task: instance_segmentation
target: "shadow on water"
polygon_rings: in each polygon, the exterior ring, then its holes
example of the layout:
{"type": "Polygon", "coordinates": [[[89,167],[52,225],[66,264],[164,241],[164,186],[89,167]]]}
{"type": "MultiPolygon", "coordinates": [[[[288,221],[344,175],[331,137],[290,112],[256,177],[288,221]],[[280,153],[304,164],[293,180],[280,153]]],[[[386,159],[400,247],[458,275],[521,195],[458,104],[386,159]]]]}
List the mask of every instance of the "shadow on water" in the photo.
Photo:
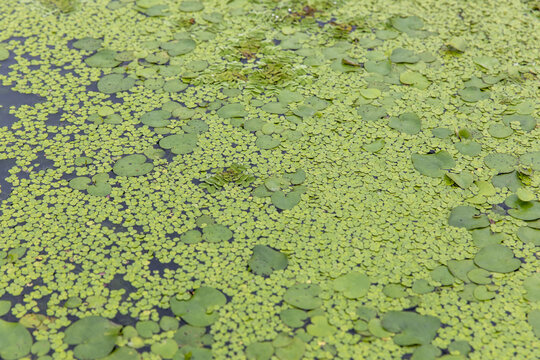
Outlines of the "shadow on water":
{"type": "Polygon", "coordinates": [[[18,107],[22,105],[34,105],[45,100],[45,99],[37,95],[33,94],[27,94],[21,93],[14,91],[8,87],[0,85],[0,126],[6,126],[10,127],[19,119],[12,114],[9,113],[11,107],[18,107]]]}
{"type": "Polygon", "coordinates": [[[7,199],[10,193],[11,193],[12,187],[11,183],[7,182],[5,179],[10,176],[9,171],[16,163],[15,159],[7,159],[3,160],[0,160],[0,201],[7,199]]]}

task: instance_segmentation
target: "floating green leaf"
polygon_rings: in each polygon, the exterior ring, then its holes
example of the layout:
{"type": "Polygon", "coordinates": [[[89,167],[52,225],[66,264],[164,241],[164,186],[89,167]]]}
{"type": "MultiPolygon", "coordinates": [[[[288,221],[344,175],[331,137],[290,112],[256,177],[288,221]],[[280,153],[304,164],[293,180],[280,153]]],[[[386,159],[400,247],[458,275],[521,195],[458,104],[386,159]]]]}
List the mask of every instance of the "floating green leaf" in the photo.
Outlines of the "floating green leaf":
{"type": "Polygon", "coordinates": [[[253,254],[249,261],[248,260],[248,265],[252,272],[258,275],[270,275],[273,271],[286,269],[288,262],[286,255],[267,246],[263,245],[256,245],[253,249],[253,254]]]}
{"type": "Polygon", "coordinates": [[[446,170],[450,169],[456,165],[453,159],[450,154],[443,150],[430,154],[412,154],[412,157],[411,157],[413,165],[417,171],[424,175],[431,177],[441,177],[446,174],[446,170]]]}
{"type": "Polygon", "coordinates": [[[120,176],[137,176],[144,175],[150,172],[154,167],[152,163],[147,163],[145,155],[139,154],[135,154],[126,156],[119,160],[114,164],[113,169],[114,173],[120,176]]]}
{"type": "Polygon", "coordinates": [[[298,308],[306,310],[310,310],[318,308],[322,305],[322,301],[319,297],[321,290],[319,286],[315,284],[296,284],[291,287],[285,292],[284,299],[287,303],[298,308]]]}
{"type": "Polygon", "coordinates": [[[508,273],[517,270],[521,265],[521,261],[515,258],[512,250],[505,246],[497,244],[492,245],[488,245],[479,250],[474,259],[475,264],[486,270],[501,273],[508,273]]]}
{"type": "Polygon", "coordinates": [[[338,278],[333,281],[333,286],[336,291],[342,292],[346,298],[352,299],[356,299],[364,296],[367,294],[370,284],[370,279],[364,274],[357,272],[352,272],[338,278]]]}
{"type": "Polygon", "coordinates": [[[96,316],[90,316],[78,320],[72,324],[65,330],[64,343],[71,345],[75,345],[74,352],[75,356],[80,359],[98,359],[106,356],[113,350],[115,343],[120,331],[121,327],[102,317],[96,316]]]}
{"type": "Polygon", "coordinates": [[[177,154],[187,154],[192,152],[195,148],[197,144],[197,134],[174,134],[176,135],[171,135],[164,138],[159,141],[160,146],[165,149],[170,149],[172,153],[177,154]]]}
{"type": "Polygon", "coordinates": [[[482,214],[478,214],[478,210],[473,207],[469,206],[458,206],[451,211],[448,222],[451,226],[459,227],[463,227],[469,230],[477,229],[482,228],[489,226],[489,220],[486,215],[482,214]]]}
{"type": "Polygon", "coordinates": [[[413,312],[399,311],[391,311],[384,315],[381,322],[385,330],[397,333],[393,339],[397,345],[405,346],[428,344],[434,339],[441,324],[440,320],[434,316],[422,315],[413,312]]]}

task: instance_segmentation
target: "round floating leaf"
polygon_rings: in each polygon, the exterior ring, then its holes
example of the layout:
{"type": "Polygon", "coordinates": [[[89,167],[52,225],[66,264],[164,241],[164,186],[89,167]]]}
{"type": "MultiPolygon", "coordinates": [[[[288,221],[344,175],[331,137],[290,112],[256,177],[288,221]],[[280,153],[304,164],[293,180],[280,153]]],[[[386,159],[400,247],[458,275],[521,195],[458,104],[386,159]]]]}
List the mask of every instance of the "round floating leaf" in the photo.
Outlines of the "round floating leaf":
{"type": "Polygon", "coordinates": [[[197,134],[174,134],[166,137],[160,140],[159,144],[162,148],[166,149],[170,149],[172,153],[177,154],[187,154],[193,151],[197,144],[197,134]]]}
{"type": "Polygon", "coordinates": [[[446,170],[450,169],[455,166],[455,162],[450,154],[443,150],[433,154],[412,154],[412,162],[415,169],[422,174],[431,177],[441,177],[446,174],[446,170]]]}
{"type": "Polygon", "coordinates": [[[390,58],[391,61],[395,63],[416,63],[421,60],[420,59],[413,51],[401,48],[397,48],[392,51],[390,58]]]}
{"type": "Polygon", "coordinates": [[[513,134],[513,130],[509,126],[502,124],[492,124],[489,128],[488,130],[489,134],[495,138],[506,138],[513,134]]]}
{"type": "Polygon", "coordinates": [[[514,170],[518,163],[518,161],[516,157],[510,154],[498,153],[490,153],[484,158],[484,162],[489,168],[494,169],[502,173],[508,173],[514,170]]]}
{"type": "Polygon", "coordinates": [[[262,110],[269,113],[276,114],[283,114],[287,112],[288,110],[286,104],[278,102],[271,102],[266,104],[260,109],[262,110]]]}
{"type": "Polygon", "coordinates": [[[0,316],[3,316],[8,313],[11,308],[11,301],[7,300],[0,300],[0,316]]]}
{"type": "Polygon", "coordinates": [[[383,328],[396,334],[393,339],[397,345],[404,346],[428,344],[434,339],[441,324],[440,320],[434,316],[422,315],[413,312],[403,311],[391,311],[384,315],[381,322],[383,328]]]}
{"type": "Polygon", "coordinates": [[[464,282],[468,282],[469,280],[467,274],[469,271],[477,268],[472,260],[466,259],[464,260],[448,260],[447,266],[452,275],[464,282]]]}
{"type": "Polygon", "coordinates": [[[381,107],[379,107],[372,105],[368,104],[362,106],[357,109],[358,114],[362,117],[362,120],[369,121],[375,121],[379,120],[387,115],[387,113],[385,109],[381,107]]]}
{"type": "Polygon", "coordinates": [[[356,299],[364,296],[367,294],[370,284],[370,279],[364,274],[357,272],[352,272],[338,278],[333,281],[333,286],[336,291],[342,292],[346,298],[352,299],[356,299]]]}
{"type": "Polygon", "coordinates": [[[406,33],[410,36],[420,36],[420,29],[422,29],[424,25],[423,21],[420,17],[416,16],[410,16],[406,17],[394,17],[390,19],[393,27],[398,31],[406,33]]]}
{"type": "Polygon", "coordinates": [[[171,115],[171,112],[164,110],[154,110],[144,114],[140,119],[142,123],[148,126],[157,127],[163,127],[169,125],[170,123],[169,119],[171,115]]]}
{"type": "Polygon", "coordinates": [[[530,227],[524,226],[523,226],[518,229],[517,234],[518,238],[525,243],[529,243],[534,245],[535,246],[540,246],[540,229],[535,229],[530,227]]]}
{"type": "Polygon", "coordinates": [[[135,154],[126,156],[115,163],[113,167],[113,171],[116,175],[121,176],[137,176],[144,175],[150,172],[154,167],[152,163],[146,163],[146,157],[141,154],[135,154]]]}
{"type": "Polygon", "coordinates": [[[526,293],[524,296],[524,298],[530,301],[536,302],[540,301],[540,274],[538,273],[537,273],[524,280],[523,284],[524,290],[525,288],[526,293]]]}
{"type": "Polygon", "coordinates": [[[69,182],[69,186],[74,189],[77,190],[86,190],[91,183],[91,179],[87,177],[78,177],[71,179],[69,182]]]}
{"type": "Polygon", "coordinates": [[[469,206],[459,206],[451,210],[448,222],[451,226],[459,227],[463,227],[469,230],[475,229],[482,228],[489,226],[489,220],[486,215],[482,214],[478,214],[478,210],[473,207],[469,206]]]}
{"type": "Polygon", "coordinates": [[[467,49],[468,45],[466,40],[460,37],[453,37],[448,41],[447,45],[452,51],[463,52],[467,49]]]}
{"type": "Polygon", "coordinates": [[[220,224],[212,224],[206,226],[203,230],[203,239],[209,242],[213,242],[213,243],[226,241],[230,240],[233,236],[232,231],[225,226],[220,224]]]}
{"type": "Polygon", "coordinates": [[[82,50],[93,51],[97,50],[101,47],[102,41],[101,39],[97,39],[89,37],[85,37],[74,42],[73,45],[74,48],[82,50]]]}
{"type": "Polygon", "coordinates": [[[196,230],[189,230],[181,236],[180,240],[185,243],[187,244],[191,244],[198,243],[202,241],[202,235],[200,231],[196,230]]]}
{"type": "Polygon", "coordinates": [[[443,353],[440,349],[435,346],[431,344],[426,344],[420,346],[415,349],[412,355],[411,360],[434,360],[443,353]]]}
{"type": "Polygon", "coordinates": [[[408,70],[400,74],[400,82],[407,85],[410,85],[421,90],[424,90],[428,88],[430,84],[429,80],[423,75],[417,72],[416,72],[408,70]]]}
{"type": "Polygon", "coordinates": [[[96,183],[87,187],[88,194],[94,196],[106,196],[110,194],[112,190],[112,189],[111,185],[107,182],[101,181],[100,182],[96,182],[96,183]]]}
{"type": "Polygon", "coordinates": [[[419,279],[414,282],[412,287],[412,291],[417,294],[425,294],[433,291],[434,287],[430,285],[428,281],[424,279],[419,279]]]}
{"type": "Polygon", "coordinates": [[[177,360],[182,360],[186,359],[195,360],[210,360],[214,359],[214,358],[210,349],[194,347],[189,345],[180,348],[177,353],[174,359],[177,360]]]}
{"type": "Polygon", "coordinates": [[[479,268],[475,268],[475,269],[470,270],[467,274],[468,279],[476,284],[485,285],[491,283],[491,279],[490,277],[491,275],[487,270],[479,268]]]}
{"type": "Polygon", "coordinates": [[[470,187],[473,183],[473,174],[467,171],[463,171],[460,173],[453,173],[449,172],[445,174],[450,180],[460,187],[464,189],[466,189],[470,187]]]}
{"type": "Polygon", "coordinates": [[[301,193],[294,191],[286,194],[282,191],[277,191],[271,194],[271,200],[273,205],[282,210],[290,210],[300,202],[301,198],[301,193]]]}
{"type": "Polygon", "coordinates": [[[280,347],[276,347],[275,354],[279,360],[299,360],[303,357],[305,350],[305,344],[300,338],[296,337],[284,346],[280,347]]]}
{"type": "Polygon", "coordinates": [[[239,103],[232,103],[234,104],[229,104],[224,106],[217,111],[217,115],[223,118],[228,118],[243,117],[247,115],[247,113],[245,110],[243,105],[239,103]]]}
{"type": "Polygon", "coordinates": [[[479,285],[474,289],[473,294],[476,299],[482,301],[490,300],[494,298],[495,297],[495,293],[490,291],[487,287],[483,285],[479,285]]]}
{"type": "Polygon", "coordinates": [[[162,330],[165,331],[172,331],[177,330],[179,326],[179,322],[176,318],[168,316],[163,316],[160,320],[159,324],[162,330]]]}
{"type": "Polygon", "coordinates": [[[441,283],[441,285],[446,286],[452,285],[454,282],[454,278],[452,274],[451,274],[446,266],[442,265],[440,265],[431,271],[430,274],[431,278],[436,281],[441,283]]]}
{"type": "Polygon", "coordinates": [[[369,61],[365,62],[364,67],[367,72],[379,74],[384,76],[390,74],[391,70],[391,64],[388,60],[384,60],[382,61],[369,61]]]}
{"type": "Polygon", "coordinates": [[[367,99],[373,99],[377,98],[381,95],[381,91],[379,89],[373,88],[370,88],[366,89],[360,89],[359,91],[361,96],[362,96],[367,99]]]}
{"type": "Polygon", "coordinates": [[[271,343],[267,342],[256,342],[252,343],[246,347],[246,356],[248,360],[270,360],[274,352],[274,349],[271,343]]]}
{"type": "Polygon", "coordinates": [[[24,357],[30,352],[32,344],[32,337],[28,330],[22,324],[8,322],[0,319],[0,358],[7,360],[18,359],[24,357]]]}
{"type": "Polygon", "coordinates": [[[472,141],[468,141],[466,142],[460,142],[455,144],[456,149],[462,154],[468,156],[472,157],[476,156],[480,153],[482,148],[480,144],[476,142],[472,141]]]}
{"type": "Polygon", "coordinates": [[[101,360],[139,360],[140,356],[136,350],[128,347],[123,346],[125,347],[117,347],[114,351],[104,358],[101,360]]]}
{"type": "Polygon", "coordinates": [[[162,49],[166,50],[169,56],[177,56],[186,54],[194,50],[196,46],[196,42],[191,39],[181,39],[177,40],[173,40],[167,43],[163,43],[160,45],[162,49]]]}
{"type": "Polygon", "coordinates": [[[196,1],[184,1],[179,5],[179,10],[185,12],[196,12],[200,11],[204,9],[204,6],[202,2],[196,1]]]}
{"type": "Polygon", "coordinates": [[[313,336],[320,337],[327,337],[332,335],[336,332],[336,328],[330,325],[326,317],[324,316],[316,316],[311,319],[311,324],[306,327],[307,333],[313,336]]]}
{"type": "Polygon", "coordinates": [[[507,115],[503,116],[502,120],[505,124],[509,126],[513,122],[518,122],[520,125],[522,130],[525,131],[529,132],[535,129],[537,124],[537,120],[531,115],[511,114],[513,115],[507,115]]]}
{"type": "Polygon", "coordinates": [[[98,90],[103,93],[110,94],[122,91],[126,91],[130,89],[135,83],[135,79],[128,77],[124,78],[123,74],[111,74],[103,76],[98,82],[97,85],[98,90]]]}
{"type": "Polygon", "coordinates": [[[97,316],[90,316],[79,320],[72,324],[65,330],[64,343],[71,345],[76,345],[74,349],[74,355],[80,359],[97,359],[107,356],[113,349],[121,328],[121,326],[115,324],[104,318],[97,316]]]}
{"type": "Polygon", "coordinates": [[[261,245],[256,245],[253,249],[253,254],[249,261],[248,260],[248,265],[252,272],[258,275],[270,275],[273,271],[286,269],[288,262],[286,255],[267,246],[261,245]]]}
{"type": "Polygon", "coordinates": [[[470,86],[458,91],[459,94],[462,100],[468,102],[475,102],[489,98],[489,93],[484,92],[480,89],[476,87],[472,86],[470,86]]]}
{"type": "Polygon", "coordinates": [[[274,138],[270,135],[259,135],[261,136],[257,136],[257,141],[256,139],[255,145],[259,148],[263,150],[269,150],[274,148],[280,145],[281,141],[278,139],[274,138]]]}
{"type": "Polygon", "coordinates": [[[185,90],[188,86],[188,84],[187,84],[182,81],[178,79],[167,80],[163,85],[163,90],[167,92],[174,93],[176,93],[185,90]]]}
{"type": "Polygon", "coordinates": [[[378,139],[373,142],[369,144],[363,145],[365,146],[363,148],[367,151],[374,153],[375,153],[383,149],[386,143],[383,139],[378,139]]]}
{"type": "Polygon", "coordinates": [[[151,338],[152,336],[160,331],[160,328],[158,324],[154,321],[149,320],[145,320],[143,321],[139,321],[136,325],[136,329],[139,335],[144,338],[151,338]]]}
{"type": "Polygon", "coordinates": [[[512,209],[508,210],[508,214],[515,218],[522,220],[529,221],[540,219],[540,202],[536,201],[523,201],[519,200],[516,195],[516,203],[512,207],[512,209]]]}
{"type": "Polygon", "coordinates": [[[203,337],[206,333],[205,328],[190,326],[192,325],[184,325],[175,332],[174,337],[175,341],[181,346],[191,345],[192,346],[198,346],[202,345],[203,337]]]}
{"type": "Polygon", "coordinates": [[[280,315],[281,320],[288,326],[292,328],[296,328],[304,326],[304,321],[308,318],[308,314],[304,311],[297,309],[286,309],[281,312],[280,315]]]}
{"type": "Polygon", "coordinates": [[[473,62],[487,70],[492,70],[500,64],[498,59],[492,57],[486,56],[481,56],[473,58],[473,62]]]}
{"type": "Polygon", "coordinates": [[[171,309],[175,315],[182,317],[182,319],[192,326],[202,327],[209,326],[217,320],[219,315],[213,310],[216,308],[225,305],[227,301],[224,295],[219,290],[209,287],[202,287],[195,290],[194,295],[188,300],[179,301],[174,297],[171,298],[171,309]]]}
{"type": "Polygon", "coordinates": [[[110,68],[115,67],[121,63],[121,61],[116,60],[116,52],[108,49],[104,49],[87,58],[84,60],[87,65],[91,67],[102,68],[110,68]]]}
{"type": "Polygon", "coordinates": [[[409,113],[404,113],[399,116],[399,118],[392,117],[389,122],[389,126],[401,132],[412,135],[417,134],[421,129],[421,120],[416,114],[408,112],[409,113]]]}
{"type": "Polygon", "coordinates": [[[47,354],[50,350],[50,345],[49,341],[45,340],[35,342],[32,346],[31,349],[32,354],[39,356],[42,356],[47,354]]]}
{"type": "Polygon", "coordinates": [[[387,284],[383,289],[383,294],[391,298],[401,298],[406,296],[407,294],[406,290],[404,286],[400,284],[387,284]]]}
{"type": "Polygon", "coordinates": [[[285,302],[291,305],[301,309],[308,310],[316,309],[322,305],[322,301],[319,297],[321,290],[319,286],[315,284],[295,284],[285,292],[284,299],[285,302]]]}
{"type": "Polygon", "coordinates": [[[512,250],[505,246],[497,244],[486,246],[479,250],[474,259],[476,265],[486,270],[501,273],[508,273],[517,270],[521,265],[521,261],[515,258],[512,250]]]}
{"type": "Polygon", "coordinates": [[[172,339],[166,339],[162,341],[161,342],[152,344],[151,349],[152,353],[159,355],[161,358],[166,359],[170,359],[174,356],[178,349],[178,344],[172,339]]]}
{"type": "Polygon", "coordinates": [[[287,104],[297,102],[304,100],[304,97],[299,93],[284,89],[279,92],[278,96],[277,96],[280,103],[287,104]]]}
{"type": "Polygon", "coordinates": [[[522,155],[521,155],[519,159],[521,164],[529,167],[536,171],[540,171],[540,151],[532,151],[534,152],[529,152],[522,155]]]}

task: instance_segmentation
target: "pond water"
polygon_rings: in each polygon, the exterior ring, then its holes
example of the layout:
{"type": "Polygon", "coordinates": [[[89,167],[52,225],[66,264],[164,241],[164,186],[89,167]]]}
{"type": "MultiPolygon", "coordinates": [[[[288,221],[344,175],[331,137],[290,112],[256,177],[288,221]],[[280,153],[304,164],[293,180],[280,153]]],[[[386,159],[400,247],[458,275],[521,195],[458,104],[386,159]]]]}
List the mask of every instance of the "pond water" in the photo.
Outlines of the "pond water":
{"type": "Polygon", "coordinates": [[[538,122],[538,8],[531,2],[448,2],[232,0],[27,0],[0,4],[0,353],[2,359],[342,359],[529,359],[538,349],[540,284],[537,250],[540,240],[540,136],[538,122]]]}

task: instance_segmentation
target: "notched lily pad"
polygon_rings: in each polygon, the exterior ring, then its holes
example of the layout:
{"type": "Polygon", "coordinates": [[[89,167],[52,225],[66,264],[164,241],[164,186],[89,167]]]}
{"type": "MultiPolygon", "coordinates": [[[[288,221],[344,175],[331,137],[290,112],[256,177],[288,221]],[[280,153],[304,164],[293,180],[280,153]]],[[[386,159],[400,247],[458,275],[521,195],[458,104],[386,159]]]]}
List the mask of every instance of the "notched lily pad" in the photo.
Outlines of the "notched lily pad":
{"type": "Polygon", "coordinates": [[[29,331],[24,326],[19,323],[13,322],[8,322],[0,319],[0,358],[7,360],[15,360],[24,357],[29,354],[32,344],[32,337],[29,331]]]}
{"type": "Polygon", "coordinates": [[[448,152],[442,150],[432,154],[412,154],[411,158],[414,168],[422,174],[431,177],[441,177],[445,175],[447,170],[448,170],[455,166],[455,162],[452,157],[448,152]]]}
{"type": "Polygon", "coordinates": [[[171,150],[171,152],[178,155],[191,153],[197,145],[197,134],[175,134],[166,137],[160,140],[159,143],[160,147],[171,150]]]}
{"type": "Polygon", "coordinates": [[[284,297],[285,302],[300,309],[306,310],[310,310],[318,308],[322,305],[322,301],[319,297],[321,290],[319,286],[315,284],[296,284],[291,287],[285,292],[284,297]]]}
{"type": "Polygon", "coordinates": [[[434,316],[422,315],[413,312],[403,311],[391,311],[384,315],[381,322],[382,325],[386,330],[397,334],[392,338],[397,345],[404,346],[429,344],[435,337],[437,332],[441,325],[440,320],[434,316]]]}
{"type": "Polygon", "coordinates": [[[448,221],[449,225],[457,227],[463,227],[469,230],[477,229],[482,228],[489,226],[489,221],[488,217],[484,214],[479,214],[477,209],[473,207],[469,206],[458,206],[452,210],[448,221]]]}
{"type": "Polygon", "coordinates": [[[121,330],[121,326],[113,323],[107,319],[97,316],[90,316],[79,320],[72,324],[65,330],[64,343],[71,345],[75,345],[74,352],[75,357],[82,359],[96,359],[104,357],[111,353],[121,330]]]}
{"type": "Polygon", "coordinates": [[[401,114],[398,118],[394,117],[390,118],[389,125],[390,127],[399,131],[407,134],[412,135],[419,133],[421,129],[421,120],[416,114],[411,112],[401,114]]]}
{"type": "Polygon", "coordinates": [[[370,285],[370,281],[369,277],[364,274],[357,272],[352,272],[342,276],[334,280],[333,283],[334,291],[343,292],[344,297],[351,299],[356,299],[365,296],[367,293],[370,285]]]}
{"type": "Polygon", "coordinates": [[[249,261],[248,260],[248,265],[251,271],[258,275],[271,275],[274,271],[279,270],[284,270],[288,264],[288,260],[286,255],[265,245],[256,245],[253,249],[253,254],[249,261]]]}
{"type": "Polygon", "coordinates": [[[140,154],[135,154],[126,156],[115,163],[113,167],[113,172],[119,176],[137,176],[144,175],[150,172],[154,167],[152,163],[147,163],[146,160],[147,159],[144,155],[140,154]]]}
{"type": "Polygon", "coordinates": [[[511,249],[505,246],[497,244],[486,246],[479,250],[474,259],[476,265],[486,270],[501,273],[508,273],[517,270],[521,265],[521,261],[515,258],[511,249]]]}
{"type": "Polygon", "coordinates": [[[110,94],[122,91],[126,91],[130,89],[135,83],[135,79],[129,77],[125,77],[121,74],[110,74],[103,77],[98,81],[97,86],[98,90],[106,94],[110,94]]]}

